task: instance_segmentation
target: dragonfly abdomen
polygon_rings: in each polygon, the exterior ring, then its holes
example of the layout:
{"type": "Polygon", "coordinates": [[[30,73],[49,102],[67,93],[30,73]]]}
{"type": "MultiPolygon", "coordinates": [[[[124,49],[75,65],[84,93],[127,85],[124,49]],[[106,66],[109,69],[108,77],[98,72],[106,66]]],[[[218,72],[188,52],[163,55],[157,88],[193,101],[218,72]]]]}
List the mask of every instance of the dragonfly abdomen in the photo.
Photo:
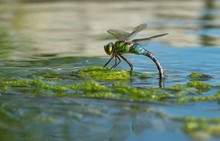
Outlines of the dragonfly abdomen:
{"type": "Polygon", "coordinates": [[[138,54],[139,55],[144,54],[146,50],[140,45],[138,44],[133,44],[133,45],[130,50],[130,53],[138,54]]]}
{"type": "Polygon", "coordinates": [[[134,44],[134,46],[132,48],[132,53],[134,53],[140,55],[144,55],[150,58],[156,65],[159,71],[159,76],[160,78],[164,78],[164,71],[160,63],[160,62],[157,57],[156,57],[149,51],[145,49],[140,45],[138,44],[134,44]]]}

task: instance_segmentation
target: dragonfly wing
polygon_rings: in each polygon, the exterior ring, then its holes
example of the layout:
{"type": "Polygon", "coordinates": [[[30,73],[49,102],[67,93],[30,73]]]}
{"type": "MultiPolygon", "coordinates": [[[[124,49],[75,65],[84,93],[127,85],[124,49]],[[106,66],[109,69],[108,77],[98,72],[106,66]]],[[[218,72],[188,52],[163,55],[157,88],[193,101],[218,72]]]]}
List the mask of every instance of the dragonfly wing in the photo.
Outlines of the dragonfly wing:
{"type": "Polygon", "coordinates": [[[169,33],[163,33],[165,34],[160,34],[153,36],[145,38],[137,39],[132,40],[133,43],[137,43],[143,45],[150,41],[151,39],[161,37],[166,35],[169,33]]]}
{"type": "Polygon", "coordinates": [[[126,41],[130,39],[135,35],[147,27],[147,24],[143,23],[145,24],[142,24],[134,28],[134,30],[130,33],[125,31],[112,29],[109,29],[107,32],[115,37],[119,40],[126,41]]]}
{"type": "Polygon", "coordinates": [[[129,35],[127,34],[131,34],[130,33],[125,31],[119,30],[110,29],[108,30],[107,31],[107,32],[115,37],[119,40],[124,40],[125,37],[129,35]]]}
{"type": "Polygon", "coordinates": [[[130,39],[135,35],[146,28],[147,26],[148,25],[144,23],[134,28],[132,32],[126,36],[124,40],[126,40],[126,41],[130,39]]]}

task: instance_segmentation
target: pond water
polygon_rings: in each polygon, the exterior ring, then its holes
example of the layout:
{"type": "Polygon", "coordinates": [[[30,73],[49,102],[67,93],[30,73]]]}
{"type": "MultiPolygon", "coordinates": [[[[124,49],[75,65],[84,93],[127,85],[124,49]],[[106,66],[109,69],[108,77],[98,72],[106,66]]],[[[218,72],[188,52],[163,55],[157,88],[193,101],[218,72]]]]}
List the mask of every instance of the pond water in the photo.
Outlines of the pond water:
{"type": "MultiPolygon", "coordinates": [[[[152,40],[144,47],[157,56],[165,70],[166,78],[164,83],[165,89],[177,84],[183,85],[193,80],[187,76],[194,71],[210,75],[212,77],[201,81],[215,86],[208,91],[201,94],[204,95],[213,95],[219,91],[220,81],[219,47],[220,43],[220,0],[183,0],[168,0],[126,1],[106,1],[102,0],[82,1],[51,1],[43,1],[37,0],[29,2],[28,0],[21,2],[13,0],[5,2],[0,1],[0,77],[2,82],[6,78],[21,80],[33,79],[47,72],[57,72],[65,74],[66,72],[75,71],[87,66],[102,66],[108,61],[109,57],[104,51],[103,46],[115,39],[105,31],[109,29],[118,29],[128,31],[132,31],[134,27],[142,23],[147,23],[147,28],[134,38],[141,38],[163,33],[169,33],[169,35],[152,40]]],[[[72,140],[83,141],[124,141],[167,140],[171,141],[177,139],[181,141],[190,140],[219,140],[220,124],[206,130],[194,128],[195,124],[186,123],[176,119],[190,116],[198,118],[211,119],[219,118],[220,114],[219,99],[210,101],[192,102],[183,104],[168,102],[144,102],[114,99],[75,97],[71,95],[54,94],[46,90],[29,89],[22,87],[15,87],[8,89],[1,85],[0,110],[0,139],[10,141],[18,140],[47,141],[51,140],[68,141],[72,140]],[[188,125],[194,129],[199,131],[194,134],[187,132],[188,125]]],[[[152,61],[144,56],[126,54],[126,58],[133,63],[135,72],[146,73],[157,73],[157,69],[152,61]]],[[[148,79],[135,79],[125,82],[133,87],[148,88],[158,88],[158,80],[155,76],[148,79]]],[[[67,76],[58,81],[50,81],[51,84],[76,84],[79,80],[67,76]]],[[[130,69],[126,63],[122,62],[116,69],[130,69]]],[[[190,95],[200,95],[201,93],[193,91],[190,95]]]]}

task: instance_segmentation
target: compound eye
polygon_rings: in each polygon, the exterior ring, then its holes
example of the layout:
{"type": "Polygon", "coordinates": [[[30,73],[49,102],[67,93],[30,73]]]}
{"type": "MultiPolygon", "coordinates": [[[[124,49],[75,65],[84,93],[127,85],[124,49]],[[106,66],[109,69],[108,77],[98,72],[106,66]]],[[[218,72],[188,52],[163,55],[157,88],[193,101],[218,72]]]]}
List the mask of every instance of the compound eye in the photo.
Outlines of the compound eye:
{"type": "Polygon", "coordinates": [[[113,50],[113,44],[111,43],[107,44],[109,45],[104,46],[104,48],[105,52],[109,55],[111,55],[113,50]]]}

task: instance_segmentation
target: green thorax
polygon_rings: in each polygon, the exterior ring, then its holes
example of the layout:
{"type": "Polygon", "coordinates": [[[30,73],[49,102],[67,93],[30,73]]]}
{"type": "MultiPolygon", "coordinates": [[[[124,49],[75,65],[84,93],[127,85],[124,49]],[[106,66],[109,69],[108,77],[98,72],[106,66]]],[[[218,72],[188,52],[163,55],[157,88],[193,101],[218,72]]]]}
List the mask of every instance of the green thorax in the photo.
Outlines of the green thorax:
{"type": "Polygon", "coordinates": [[[130,42],[120,41],[116,41],[114,47],[114,49],[117,53],[121,54],[126,53],[130,53],[131,49],[134,45],[134,44],[130,42]]]}

